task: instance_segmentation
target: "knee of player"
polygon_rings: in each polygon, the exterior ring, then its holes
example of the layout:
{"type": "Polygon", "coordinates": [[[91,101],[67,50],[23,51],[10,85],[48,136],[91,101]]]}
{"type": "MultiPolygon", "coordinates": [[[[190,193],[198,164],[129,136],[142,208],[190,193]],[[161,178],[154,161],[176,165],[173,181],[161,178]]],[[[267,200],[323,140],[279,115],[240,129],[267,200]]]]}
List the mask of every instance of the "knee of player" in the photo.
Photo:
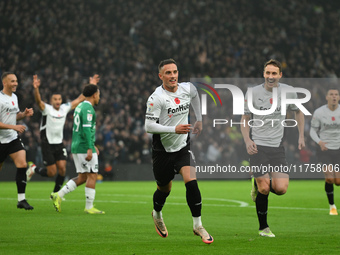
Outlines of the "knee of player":
{"type": "Polygon", "coordinates": [[[339,181],[339,184],[338,184],[335,183],[334,181],[334,178],[325,178],[325,182],[329,184],[334,184],[334,182],[336,185],[339,185],[340,185],[340,179],[339,179],[338,183],[339,181]]]}
{"type": "Polygon", "coordinates": [[[90,178],[88,178],[88,175],[84,174],[78,174],[78,176],[72,179],[76,184],[78,186],[79,186],[87,182],[87,180],[89,184],[93,185],[95,182],[96,178],[92,178],[92,181],[90,176],[90,178]]]}
{"type": "Polygon", "coordinates": [[[62,168],[58,168],[58,171],[59,175],[64,176],[65,176],[66,172],[66,167],[62,168]]]}
{"type": "Polygon", "coordinates": [[[47,173],[49,177],[52,177],[56,175],[57,171],[57,169],[53,167],[47,167],[47,173]]]}
{"type": "Polygon", "coordinates": [[[28,166],[27,162],[25,161],[18,161],[20,162],[15,162],[16,167],[19,168],[27,168],[28,166]]]}
{"type": "Polygon", "coordinates": [[[258,189],[259,192],[265,195],[269,194],[270,190],[270,182],[269,178],[256,178],[256,181],[258,189]]]}
{"type": "Polygon", "coordinates": [[[277,195],[284,195],[287,191],[288,187],[288,183],[276,183],[275,187],[274,185],[273,188],[274,190],[277,195]]]}
{"type": "Polygon", "coordinates": [[[340,186],[340,178],[335,178],[334,184],[337,186],[340,186]]]}
{"type": "Polygon", "coordinates": [[[287,191],[287,187],[281,187],[277,189],[275,189],[276,194],[279,195],[284,195],[287,191]]]}
{"type": "Polygon", "coordinates": [[[170,193],[171,191],[172,186],[172,182],[167,183],[169,184],[163,186],[157,185],[157,189],[164,193],[170,193]]]}
{"type": "Polygon", "coordinates": [[[166,187],[158,187],[159,190],[164,193],[170,193],[171,191],[171,187],[170,187],[164,186],[166,187]]]}
{"type": "Polygon", "coordinates": [[[270,190],[270,186],[269,185],[265,185],[259,186],[258,184],[258,191],[262,194],[266,195],[269,194],[270,190]]]}

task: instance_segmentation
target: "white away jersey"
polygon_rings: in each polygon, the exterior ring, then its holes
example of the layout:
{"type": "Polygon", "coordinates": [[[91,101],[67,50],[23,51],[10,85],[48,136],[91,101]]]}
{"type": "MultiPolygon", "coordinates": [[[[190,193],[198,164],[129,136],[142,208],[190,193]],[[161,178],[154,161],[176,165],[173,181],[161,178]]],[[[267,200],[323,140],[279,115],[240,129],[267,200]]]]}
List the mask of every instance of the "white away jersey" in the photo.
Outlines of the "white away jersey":
{"type": "MultiPolygon", "coordinates": [[[[178,83],[178,88],[176,92],[170,92],[166,90],[161,86],[157,87],[153,94],[149,98],[147,102],[146,121],[151,121],[159,123],[161,125],[174,127],[180,124],[188,124],[188,117],[191,99],[197,96],[197,90],[191,83],[187,82],[178,83]]],[[[154,135],[153,140],[153,148],[156,150],[161,150],[157,144],[157,136],[160,136],[160,141],[166,152],[176,152],[186,146],[188,137],[188,134],[178,134],[174,133],[161,133],[158,135],[154,135]]]]}
{"type": "MultiPolygon", "coordinates": [[[[17,96],[13,92],[11,97],[2,92],[1,90],[0,95],[0,122],[11,125],[16,125],[16,120],[17,114],[19,111],[17,96]]],[[[18,137],[17,131],[16,131],[12,129],[0,129],[0,142],[3,143],[9,143],[14,140],[18,137]]]]}
{"type": "Polygon", "coordinates": [[[319,138],[320,136],[321,141],[326,142],[325,146],[329,149],[335,150],[340,148],[340,104],[335,111],[331,111],[326,104],[316,109],[313,115],[311,123],[311,127],[316,129],[319,133],[319,138]]]}
{"type": "Polygon", "coordinates": [[[42,112],[42,119],[40,129],[41,133],[41,137],[42,139],[47,138],[49,144],[58,144],[62,143],[63,137],[63,130],[66,119],[66,117],[69,111],[71,111],[71,103],[65,103],[60,106],[59,110],[54,109],[53,106],[45,103],[45,108],[42,112]]]}
{"type": "MultiPolygon", "coordinates": [[[[279,83],[277,92],[278,94],[278,100],[277,107],[273,113],[268,115],[259,115],[253,114],[252,117],[254,121],[250,123],[252,127],[251,126],[251,131],[252,139],[255,143],[257,145],[272,147],[279,147],[282,141],[283,136],[284,132],[284,126],[280,123],[287,117],[281,114],[281,88],[288,87],[293,87],[286,84],[279,83]]],[[[271,108],[273,99],[272,93],[264,88],[264,84],[253,87],[253,105],[255,109],[262,110],[267,110],[271,108]]],[[[245,114],[252,114],[248,108],[248,92],[245,97],[245,103],[244,107],[245,111],[245,114]]],[[[287,93],[287,98],[292,99],[298,98],[296,93],[287,93]]],[[[287,109],[294,111],[299,109],[294,105],[287,105],[287,109]]]]}

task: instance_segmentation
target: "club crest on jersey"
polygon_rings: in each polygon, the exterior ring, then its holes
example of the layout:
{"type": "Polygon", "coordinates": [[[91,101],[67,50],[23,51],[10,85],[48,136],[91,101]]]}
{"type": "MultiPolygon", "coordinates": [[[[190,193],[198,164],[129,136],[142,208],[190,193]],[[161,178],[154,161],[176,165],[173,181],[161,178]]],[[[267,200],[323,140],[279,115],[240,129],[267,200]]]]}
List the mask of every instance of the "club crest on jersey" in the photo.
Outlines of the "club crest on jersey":
{"type": "Polygon", "coordinates": [[[15,104],[13,100],[12,103],[13,107],[15,104]]]}
{"type": "Polygon", "coordinates": [[[274,99],[270,98],[270,104],[273,104],[273,100],[274,99]]]}
{"type": "Polygon", "coordinates": [[[332,117],[332,121],[335,121],[335,117],[332,117]]]}
{"type": "Polygon", "coordinates": [[[93,115],[91,114],[87,114],[87,121],[92,121],[93,117],[93,115]]]}
{"type": "Polygon", "coordinates": [[[174,99],[174,100],[176,104],[180,104],[180,100],[177,98],[174,99]]]}

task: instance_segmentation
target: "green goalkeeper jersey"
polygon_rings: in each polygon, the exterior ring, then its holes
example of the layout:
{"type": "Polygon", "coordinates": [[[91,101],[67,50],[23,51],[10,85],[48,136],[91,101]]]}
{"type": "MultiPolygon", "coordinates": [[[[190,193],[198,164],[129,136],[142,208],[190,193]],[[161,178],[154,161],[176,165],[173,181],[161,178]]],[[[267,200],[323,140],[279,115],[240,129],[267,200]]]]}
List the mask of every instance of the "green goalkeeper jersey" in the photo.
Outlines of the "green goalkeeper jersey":
{"type": "Polygon", "coordinates": [[[73,131],[72,138],[71,153],[75,154],[76,153],[87,153],[87,149],[92,149],[92,152],[96,153],[95,146],[95,142],[96,120],[96,114],[94,109],[91,103],[87,101],[84,101],[75,108],[74,115],[73,131]]]}

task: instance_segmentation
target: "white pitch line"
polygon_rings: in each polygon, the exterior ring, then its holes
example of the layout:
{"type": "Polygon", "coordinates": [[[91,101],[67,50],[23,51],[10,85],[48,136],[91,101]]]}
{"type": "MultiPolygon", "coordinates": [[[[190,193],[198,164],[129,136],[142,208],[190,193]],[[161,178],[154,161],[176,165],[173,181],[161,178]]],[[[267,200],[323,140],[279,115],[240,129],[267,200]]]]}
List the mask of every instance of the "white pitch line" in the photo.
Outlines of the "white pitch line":
{"type": "MultiPolygon", "coordinates": [[[[249,205],[247,202],[236,200],[217,198],[203,198],[203,206],[222,207],[233,207],[252,208],[256,207],[252,205],[249,205]],[[204,203],[205,200],[211,201],[215,201],[230,202],[238,204],[239,205],[223,204],[214,204],[204,203]]],[[[151,204],[153,200],[147,201],[129,201],[109,200],[95,200],[96,203],[108,203],[141,204],[151,204]]],[[[273,206],[269,206],[269,209],[290,210],[302,210],[325,211],[329,210],[326,208],[315,208],[293,207],[285,207],[273,206]]],[[[142,195],[112,194],[101,194],[101,196],[107,196],[130,197],[135,197],[150,198],[150,196],[142,195]]],[[[188,203],[172,202],[166,202],[166,204],[175,205],[181,205],[186,206],[188,203]]],[[[67,199],[65,202],[84,202],[84,200],[67,199]]],[[[52,201],[49,199],[39,199],[29,198],[29,200],[38,201],[52,201]]],[[[14,198],[1,198],[0,196],[0,200],[17,200],[14,198]]],[[[176,199],[183,199],[183,197],[170,197],[176,199]]]]}
{"type": "MultiPolygon", "coordinates": [[[[203,201],[208,200],[214,201],[218,201],[229,202],[239,204],[239,207],[246,207],[250,205],[246,202],[235,200],[220,198],[203,198],[203,201]]],[[[149,198],[153,196],[151,195],[143,195],[125,194],[102,194],[100,195],[107,196],[111,196],[128,197],[138,197],[149,198]]],[[[172,199],[183,199],[183,197],[177,197],[171,196],[172,199]]]]}

